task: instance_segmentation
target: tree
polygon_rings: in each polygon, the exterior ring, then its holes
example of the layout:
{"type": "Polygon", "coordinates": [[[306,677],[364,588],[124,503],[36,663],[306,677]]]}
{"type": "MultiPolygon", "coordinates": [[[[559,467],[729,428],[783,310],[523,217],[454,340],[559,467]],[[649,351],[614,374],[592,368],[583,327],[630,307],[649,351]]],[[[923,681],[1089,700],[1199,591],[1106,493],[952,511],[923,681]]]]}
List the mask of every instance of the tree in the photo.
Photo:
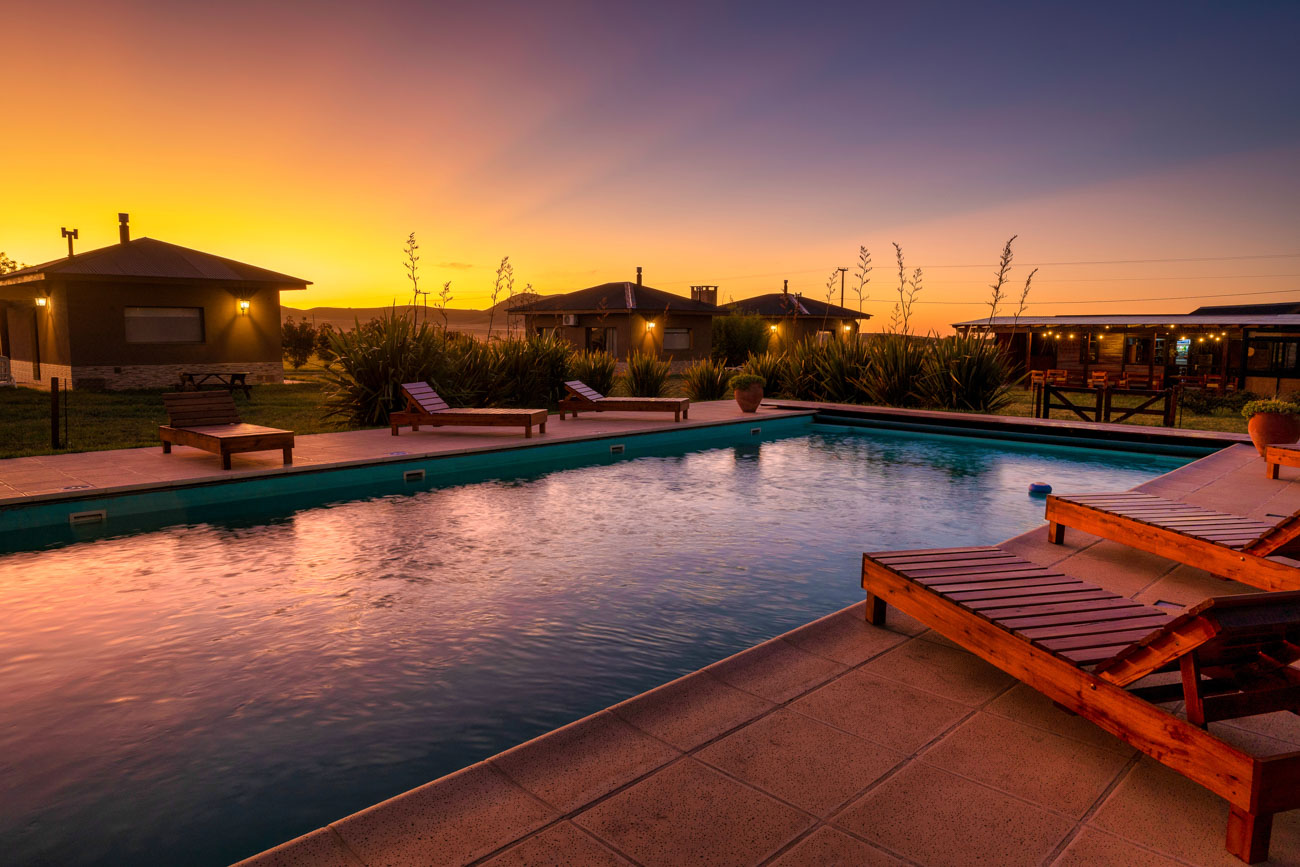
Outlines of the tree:
{"type": "Polygon", "coordinates": [[[282,348],[283,358],[287,361],[296,369],[300,368],[307,362],[316,346],[317,332],[313,325],[306,319],[297,322],[290,316],[282,325],[282,348]]]}
{"type": "Polygon", "coordinates": [[[19,264],[17,261],[10,258],[2,251],[0,251],[0,274],[4,274],[24,268],[29,267],[25,264],[19,264]]]}
{"type": "Polygon", "coordinates": [[[315,338],[315,354],[327,371],[337,359],[337,355],[334,349],[333,338],[335,330],[331,324],[327,322],[317,327],[315,338]]]}

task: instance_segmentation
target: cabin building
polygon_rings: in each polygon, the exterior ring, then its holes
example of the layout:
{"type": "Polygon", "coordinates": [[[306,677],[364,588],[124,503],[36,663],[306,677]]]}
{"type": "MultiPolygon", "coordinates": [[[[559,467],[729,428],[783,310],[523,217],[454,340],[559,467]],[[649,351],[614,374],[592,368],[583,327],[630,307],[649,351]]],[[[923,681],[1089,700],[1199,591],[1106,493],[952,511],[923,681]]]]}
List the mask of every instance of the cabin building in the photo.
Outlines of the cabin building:
{"type": "Polygon", "coordinates": [[[700,290],[717,287],[694,287],[692,299],[643,285],[641,281],[641,269],[637,268],[636,282],[611,282],[563,294],[548,296],[507,309],[509,314],[523,316],[525,332],[531,334],[556,334],[579,349],[605,352],[623,361],[636,352],[653,355],[659,359],[686,362],[708,357],[711,351],[713,318],[726,312],[716,305],[716,296],[700,290]]]}
{"type": "Polygon", "coordinates": [[[860,331],[860,321],[871,318],[869,314],[806,297],[798,293],[790,293],[786,280],[782,291],[770,293],[727,303],[723,306],[729,311],[758,315],[768,322],[771,333],[771,349],[778,352],[787,346],[807,338],[823,341],[833,338],[856,338],[860,331]]]}
{"type": "Polygon", "coordinates": [[[1087,381],[1092,372],[1103,371],[1113,375],[1133,373],[1171,382],[1180,380],[1194,384],[1212,382],[1266,396],[1300,393],[1300,302],[1274,304],[1206,306],[1185,314],[1143,315],[1088,315],[997,317],[954,323],[956,330],[992,333],[1022,371],[1066,370],[1072,381],[1087,381]]]}
{"type": "Polygon", "coordinates": [[[18,384],[46,386],[56,376],[65,387],[119,389],[177,386],[181,373],[245,373],[249,383],[282,383],[280,291],[305,289],[309,281],[150,238],[130,239],[126,214],[120,214],[120,243],[0,275],[0,356],[9,357],[12,376],[18,384]]]}

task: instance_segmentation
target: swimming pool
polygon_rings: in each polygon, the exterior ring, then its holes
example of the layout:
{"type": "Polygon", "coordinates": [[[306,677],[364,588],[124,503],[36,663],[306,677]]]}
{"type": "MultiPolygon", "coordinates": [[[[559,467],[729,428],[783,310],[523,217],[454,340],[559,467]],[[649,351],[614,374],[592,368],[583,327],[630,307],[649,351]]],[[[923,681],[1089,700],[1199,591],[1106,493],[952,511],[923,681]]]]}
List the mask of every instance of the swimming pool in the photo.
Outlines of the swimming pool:
{"type": "Polygon", "coordinates": [[[628,447],[634,457],[556,459],[544,470],[487,464],[414,487],[384,480],[376,497],[292,491],[190,512],[185,523],[75,541],[0,558],[0,804],[0,835],[14,863],[224,863],[244,857],[676,677],[857,600],[862,550],[995,542],[1040,524],[1043,502],[1025,496],[1027,482],[1044,479],[1063,491],[1127,488],[1187,462],[1187,458],[801,423],[780,436],[755,436],[742,426],[727,434],[734,442],[690,451],[679,445],[628,447]]]}

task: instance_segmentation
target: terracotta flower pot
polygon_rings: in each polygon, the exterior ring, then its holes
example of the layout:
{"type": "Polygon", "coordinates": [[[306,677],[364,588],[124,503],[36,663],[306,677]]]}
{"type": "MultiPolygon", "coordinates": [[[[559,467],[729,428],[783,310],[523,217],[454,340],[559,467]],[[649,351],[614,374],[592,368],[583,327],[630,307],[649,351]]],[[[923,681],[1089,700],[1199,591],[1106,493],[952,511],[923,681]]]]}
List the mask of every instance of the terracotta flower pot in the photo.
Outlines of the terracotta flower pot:
{"type": "MultiPolygon", "coordinates": [[[[755,384],[743,389],[734,389],[734,396],[742,411],[746,413],[752,413],[756,412],[764,396],[763,386],[755,384]]],[[[1300,436],[1300,430],[1297,435],[1300,436]]]]}
{"type": "Polygon", "coordinates": [[[1284,413],[1258,413],[1250,417],[1248,424],[1248,430],[1251,438],[1261,457],[1265,455],[1265,450],[1269,445],[1290,444],[1300,440],[1300,416],[1284,413]]]}

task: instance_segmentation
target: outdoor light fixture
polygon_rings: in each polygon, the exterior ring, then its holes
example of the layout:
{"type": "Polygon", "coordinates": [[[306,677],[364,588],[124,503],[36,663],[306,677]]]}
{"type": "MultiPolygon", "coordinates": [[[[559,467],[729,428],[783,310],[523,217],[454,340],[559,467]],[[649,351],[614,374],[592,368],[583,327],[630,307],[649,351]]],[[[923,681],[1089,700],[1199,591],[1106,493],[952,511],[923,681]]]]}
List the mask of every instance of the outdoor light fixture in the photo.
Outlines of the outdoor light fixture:
{"type": "Polygon", "coordinates": [[[1069,339],[1073,339],[1077,336],[1076,335],[1072,333],[1073,334],[1069,334],[1069,339]]]}
{"type": "Polygon", "coordinates": [[[44,296],[39,296],[35,298],[35,303],[37,307],[44,308],[48,306],[49,301],[48,297],[44,296]]]}
{"type": "Polygon", "coordinates": [[[771,332],[775,332],[778,330],[778,326],[776,324],[772,324],[771,326],[770,324],[770,330],[771,332]]]}
{"type": "Polygon", "coordinates": [[[851,326],[847,324],[846,323],[843,327],[844,330],[847,331],[851,330],[851,326]]]}
{"type": "Polygon", "coordinates": [[[249,300],[245,299],[240,299],[238,303],[239,311],[241,315],[247,315],[251,306],[249,300]]]}
{"type": "Polygon", "coordinates": [[[653,330],[657,324],[651,320],[646,320],[646,326],[647,331],[653,330]]]}

